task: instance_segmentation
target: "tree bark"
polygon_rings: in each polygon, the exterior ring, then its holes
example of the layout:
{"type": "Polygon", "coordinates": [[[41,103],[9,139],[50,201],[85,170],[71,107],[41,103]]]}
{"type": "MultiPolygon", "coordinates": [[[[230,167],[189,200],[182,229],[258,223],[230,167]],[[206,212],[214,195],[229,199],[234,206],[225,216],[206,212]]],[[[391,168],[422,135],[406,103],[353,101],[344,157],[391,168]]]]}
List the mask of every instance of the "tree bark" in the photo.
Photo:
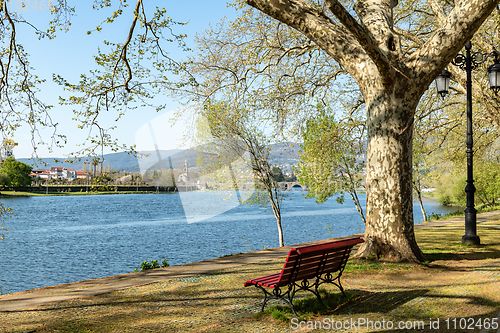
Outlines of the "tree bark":
{"type": "Polygon", "coordinates": [[[424,221],[424,223],[428,221],[427,215],[423,205],[422,198],[421,188],[420,181],[417,180],[414,185],[414,189],[417,194],[417,200],[418,198],[420,208],[423,215],[424,221]]]}
{"type": "Polygon", "coordinates": [[[367,257],[373,254],[378,258],[382,256],[394,261],[408,261],[417,262],[424,259],[423,255],[417,245],[414,235],[413,203],[412,188],[412,155],[413,121],[416,105],[408,96],[415,92],[401,79],[395,81],[391,88],[387,87],[376,87],[366,90],[368,142],[367,157],[367,213],[365,237],[365,242],[357,253],[362,257],[367,257]]]}
{"type": "Polygon", "coordinates": [[[425,209],[423,205],[421,194],[420,192],[416,195],[418,195],[418,198],[421,211],[423,215],[424,221],[424,223],[428,221],[427,215],[425,209]]]}
{"type": "Polygon", "coordinates": [[[277,182],[272,178],[271,167],[267,163],[267,169],[268,171],[266,181],[264,182],[264,186],[266,189],[274,215],[276,219],[278,231],[279,241],[280,247],[284,247],[284,242],[283,231],[281,221],[281,210],[280,199],[278,191],[279,191],[279,186],[277,182]]]}
{"type": "Polygon", "coordinates": [[[271,207],[273,208],[273,212],[277,222],[278,232],[279,237],[279,241],[280,247],[284,247],[284,243],[283,232],[281,221],[281,215],[279,207],[278,209],[275,208],[275,204],[271,207]]]}

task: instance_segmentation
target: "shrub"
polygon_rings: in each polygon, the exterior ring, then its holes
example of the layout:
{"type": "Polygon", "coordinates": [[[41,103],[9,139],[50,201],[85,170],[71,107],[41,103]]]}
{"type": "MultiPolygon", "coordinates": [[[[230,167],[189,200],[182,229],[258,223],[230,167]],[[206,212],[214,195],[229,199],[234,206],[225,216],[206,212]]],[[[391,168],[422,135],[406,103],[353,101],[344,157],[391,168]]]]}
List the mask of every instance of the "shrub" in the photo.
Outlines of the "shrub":
{"type": "MultiPolygon", "coordinates": [[[[150,264],[148,261],[144,261],[141,265],[141,271],[143,271],[153,269],[160,268],[160,265],[157,260],[152,260],[150,264]]],[[[168,261],[167,258],[164,258],[162,262],[161,267],[169,267],[168,261]]],[[[135,269],[136,273],[138,271],[137,268],[135,269]]]]}
{"type": "Polygon", "coordinates": [[[164,258],[162,262],[162,267],[169,267],[170,265],[168,263],[167,258],[164,258]]]}
{"type": "Polygon", "coordinates": [[[442,204],[443,205],[450,205],[452,204],[452,200],[450,195],[446,193],[442,194],[439,194],[438,198],[438,202],[442,204]]]}
{"type": "Polygon", "coordinates": [[[493,161],[489,161],[480,163],[474,172],[475,183],[476,189],[476,194],[478,201],[486,206],[491,207],[495,206],[497,204],[500,197],[500,163],[493,161]]]}
{"type": "Polygon", "coordinates": [[[466,202],[466,196],[464,191],[466,183],[466,178],[463,176],[458,176],[453,173],[441,175],[440,183],[437,187],[437,194],[438,200],[441,204],[446,205],[455,205],[464,206],[466,202]]]}
{"type": "Polygon", "coordinates": [[[145,271],[146,270],[152,269],[152,265],[149,262],[145,261],[141,264],[141,271],[145,271]]]}
{"type": "Polygon", "coordinates": [[[161,268],[160,267],[160,266],[157,261],[158,260],[152,260],[151,265],[151,269],[161,268]]]}
{"type": "MultiPolygon", "coordinates": [[[[476,203],[484,205],[488,207],[493,207],[499,202],[500,196],[500,163],[497,161],[492,161],[478,160],[474,168],[474,185],[476,189],[475,197],[476,203]]],[[[442,204],[466,206],[466,195],[465,190],[466,184],[465,167],[455,167],[454,172],[440,175],[439,182],[437,189],[438,201],[442,204]]]]}

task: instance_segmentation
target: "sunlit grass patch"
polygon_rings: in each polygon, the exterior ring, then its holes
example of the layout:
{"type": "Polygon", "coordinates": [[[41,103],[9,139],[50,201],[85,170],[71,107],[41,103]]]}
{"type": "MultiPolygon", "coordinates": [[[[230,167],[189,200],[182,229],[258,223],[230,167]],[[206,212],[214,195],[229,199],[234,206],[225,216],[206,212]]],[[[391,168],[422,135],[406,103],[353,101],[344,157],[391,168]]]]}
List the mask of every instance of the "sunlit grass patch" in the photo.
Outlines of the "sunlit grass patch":
{"type": "Polygon", "coordinates": [[[344,272],[347,273],[368,272],[368,271],[372,272],[383,271],[387,270],[394,271],[407,270],[415,267],[415,264],[403,263],[396,263],[388,261],[380,260],[367,260],[363,259],[351,258],[347,263],[344,272]]]}
{"type": "Polygon", "coordinates": [[[500,225],[500,221],[486,221],[477,223],[477,233],[481,240],[481,245],[466,244],[462,244],[461,240],[464,233],[464,227],[463,222],[441,227],[437,227],[420,230],[415,233],[418,244],[422,251],[429,261],[458,259],[457,260],[477,258],[484,258],[483,259],[500,257],[500,251],[497,245],[499,245],[497,238],[495,237],[496,233],[491,231],[500,225]]]}

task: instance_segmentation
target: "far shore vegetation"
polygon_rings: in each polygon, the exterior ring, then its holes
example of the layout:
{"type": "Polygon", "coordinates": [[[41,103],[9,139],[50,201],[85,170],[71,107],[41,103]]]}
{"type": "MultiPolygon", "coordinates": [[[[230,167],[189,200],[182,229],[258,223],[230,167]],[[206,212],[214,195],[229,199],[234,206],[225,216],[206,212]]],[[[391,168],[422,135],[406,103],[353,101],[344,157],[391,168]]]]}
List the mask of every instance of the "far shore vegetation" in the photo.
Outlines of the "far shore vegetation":
{"type": "MultiPolygon", "coordinates": [[[[0,198],[16,197],[45,196],[62,196],[85,195],[105,195],[110,194],[108,195],[115,194],[137,194],[158,193],[154,191],[91,191],[85,192],[87,191],[79,192],[51,192],[47,193],[43,192],[37,192],[17,191],[9,190],[7,191],[0,191],[0,198]]],[[[174,193],[173,191],[171,192],[160,192],[163,193],[174,193]]]]}

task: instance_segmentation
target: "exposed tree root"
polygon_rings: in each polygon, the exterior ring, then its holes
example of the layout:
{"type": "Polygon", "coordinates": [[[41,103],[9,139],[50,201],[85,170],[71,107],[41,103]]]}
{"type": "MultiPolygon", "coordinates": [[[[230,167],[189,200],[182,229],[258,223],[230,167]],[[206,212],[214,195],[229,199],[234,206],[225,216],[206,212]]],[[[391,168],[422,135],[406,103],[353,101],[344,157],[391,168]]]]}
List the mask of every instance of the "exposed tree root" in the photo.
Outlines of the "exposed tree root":
{"type": "Polygon", "coordinates": [[[403,242],[407,244],[403,244],[399,243],[395,245],[383,242],[375,237],[365,236],[365,243],[362,244],[355,255],[356,258],[367,259],[375,257],[378,260],[383,258],[383,259],[394,262],[409,262],[420,263],[425,261],[425,257],[415,241],[412,245],[410,241],[403,242]]]}

